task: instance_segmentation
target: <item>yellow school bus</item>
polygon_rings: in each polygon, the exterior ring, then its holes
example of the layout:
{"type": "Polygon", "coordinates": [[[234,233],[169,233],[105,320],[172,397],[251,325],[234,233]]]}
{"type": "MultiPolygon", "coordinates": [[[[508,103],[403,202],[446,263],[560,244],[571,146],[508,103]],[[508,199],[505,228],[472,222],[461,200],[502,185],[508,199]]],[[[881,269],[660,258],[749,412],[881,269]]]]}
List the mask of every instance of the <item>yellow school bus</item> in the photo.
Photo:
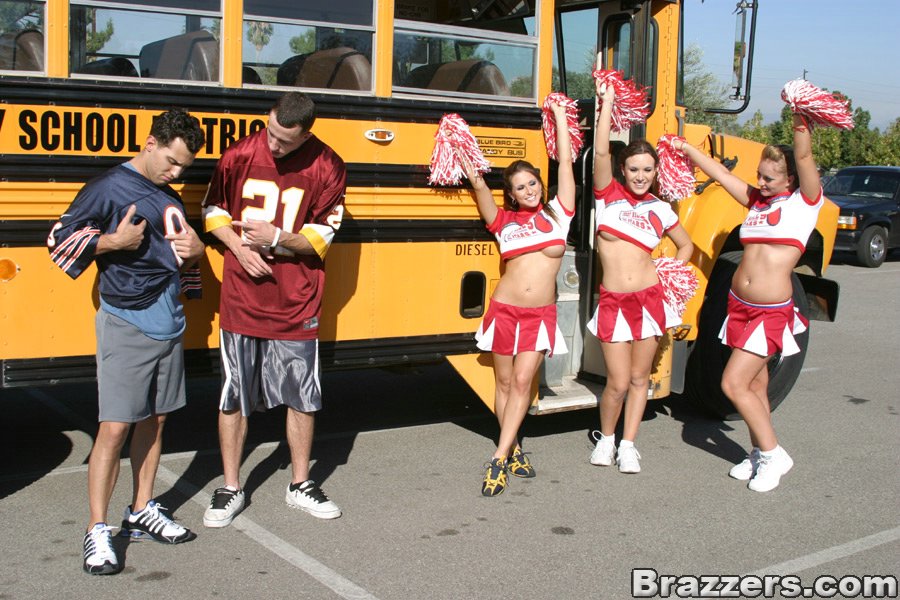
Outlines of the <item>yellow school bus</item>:
{"type": "MultiPolygon", "coordinates": [[[[348,165],[346,218],[326,261],[327,287],[320,327],[322,361],[325,368],[355,368],[447,360],[490,406],[494,390],[489,356],[477,352],[472,337],[502,270],[498,249],[480,221],[468,187],[429,187],[428,168],[438,122],[445,113],[459,113],[469,124],[492,167],[487,179],[500,204],[501,170],[514,159],[528,159],[552,179],[556,168],[547,159],[539,109],[548,92],[561,91],[580,101],[587,144],[576,165],[579,189],[578,207],[558,281],[560,323],[571,353],[547,360],[531,411],[536,413],[592,406],[605,375],[598,342],[583,330],[596,301],[597,274],[591,189],[593,86],[590,74],[599,53],[603,68],[619,70],[649,91],[651,116],[614,145],[640,135],[654,141],[664,133],[678,133],[705,147],[750,182],[754,180],[760,145],[685,123],[682,96],[683,5],[677,0],[334,0],[327,2],[289,2],[273,0],[3,0],[0,9],[0,386],[11,387],[76,381],[95,376],[93,317],[99,303],[94,270],[73,282],[49,260],[44,242],[51,227],[86,181],[140,151],[154,114],[172,107],[184,107],[201,119],[208,141],[177,186],[199,231],[199,206],[216,160],[230,143],[265,126],[267,111],[279,94],[297,88],[312,96],[319,110],[314,132],[342,156],[348,165]]],[[[718,390],[724,352],[714,336],[721,321],[728,276],[741,252],[736,232],[745,212],[719,186],[700,183],[696,195],[678,203],[677,212],[697,247],[692,262],[700,273],[701,290],[688,306],[684,326],[663,340],[649,393],[656,398],[683,391],[723,416],[731,411],[718,390]]],[[[186,355],[191,373],[209,373],[217,369],[218,301],[223,248],[212,243],[202,264],[204,299],[187,303],[186,355]]],[[[795,301],[811,318],[834,318],[838,289],[822,277],[832,251],[838,210],[826,206],[797,271],[795,301]]],[[[804,354],[772,363],[773,405],[786,396],[801,366],[804,354]]],[[[738,42],[736,66],[750,66],[753,36],[738,42]]],[[[755,25],[754,3],[738,2],[738,18],[755,25]]],[[[665,244],[656,253],[673,253],[665,244]]]]}

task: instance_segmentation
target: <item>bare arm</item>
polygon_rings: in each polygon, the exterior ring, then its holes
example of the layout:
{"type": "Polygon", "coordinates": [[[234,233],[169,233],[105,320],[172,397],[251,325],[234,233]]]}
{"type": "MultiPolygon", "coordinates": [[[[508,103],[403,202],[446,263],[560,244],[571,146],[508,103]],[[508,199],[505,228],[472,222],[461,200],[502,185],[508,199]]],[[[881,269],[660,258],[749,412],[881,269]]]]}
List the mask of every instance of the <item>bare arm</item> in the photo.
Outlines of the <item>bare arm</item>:
{"type": "Polygon", "coordinates": [[[575,185],[571,138],[568,128],[565,107],[555,103],[550,103],[556,126],[556,140],[558,159],[557,195],[561,204],[570,212],[575,209],[575,185]]]}
{"type": "Polygon", "coordinates": [[[611,112],[615,97],[615,93],[612,85],[605,85],[596,80],[597,97],[602,103],[595,125],[594,158],[593,173],[593,184],[595,189],[602,190],[612,182],[613,174],[610,151],[611,112]]]}
{"type": "Polygon", "coordinates": [[[253,277],[263,277],[272,273],[272,269],[265,261],[259,252],[245,243],[237,233],[229,225],[213,229],[209,232],[218,239],[232,252],[246,272],[253,277]]]}
{"type": "Polygon", "coordinates": [[[682,225],[679,224],[668,231],[667,234],[677,247],[675,258],[687,263],[693,254],[694,246],[688,234],[682,225]]]}
{"type": "Polygon", "coordinates": [[[474,168],[462,153],[457,149],[458,154],[464,171],[473,189],[477,208],[480,215],[488,226],[495,220],[498,212],[498,208],[493,198],[491,191],[484,180],[480,173],[476,172],[474,168]]]}
{"type": "Polygon", "coordinates": [[[136,212],[136,205],[132,204],[127,210],[123,218],[119,223],[115,232],[107,234],[103,234],[99,236],[94,255],[98,255],[120,250],[136,250],[142,242],[144,237],[144,231],[147,225],[146,221],[142,220],[137,224],[133,224],[132,220],[136,212]]]}
{"type": "Polygon", "coordinates": [[[821,184],[818,170],[812,152],[812,146],[811,133],[805,121],[800,115],[793,114],[793,141],[794,155],[799,183],[799,187],[803,195],[810,200],[816,200],[821,190],[821,184]]]}
{"type": "Polygon", "coordinates": [[[747,183],[735,175],[719,162],[695,147],[682,141],[675,143],[677,149],[683,150],[684,152],[698,168],[725,188],[734,199],[745,206],[749,205],[749,187],[747,183]]]}

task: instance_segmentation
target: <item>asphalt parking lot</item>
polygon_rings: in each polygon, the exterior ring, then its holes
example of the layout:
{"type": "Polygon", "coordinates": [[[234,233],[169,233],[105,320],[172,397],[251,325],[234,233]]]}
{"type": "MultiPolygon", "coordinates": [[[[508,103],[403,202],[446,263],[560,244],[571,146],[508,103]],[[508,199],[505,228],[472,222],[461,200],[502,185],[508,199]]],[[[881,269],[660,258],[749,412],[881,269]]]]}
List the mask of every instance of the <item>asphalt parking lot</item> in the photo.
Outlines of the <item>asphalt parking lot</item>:
{"type": "MultiPolygon", "coordinates": [[[[828,273],[842,285],[837,323],[813,322],[807,361],[793,392],[773,416],[782,443],[791,453],[796,465],[774,492],[759,495],[726,475],[731,464],[741,459],[748,437],[742,422],[723,422],[689,411],[678,396],[650,403],[638,439],[643,471],[632,476],[588,464],[597,416],[594,410],[527,418],[523,438],[539,475],[531,480],[513,480],[503,496],[480,497],[481,465],[493,450],[494,418],[446,365],[325,375],[326,408],[319,419],[312,474],[345,512],[339,520],[321,521],[286,507],[283,498],[290,475],[281,413],[253,416],[242,474],[250,504],[230,528],[203,529],[202,513],[221,476],[216,433],[216,380],[191,380],[188,406],[169,419],[157,487],[158,499],[199,536],[179,546],[117,540],[126,568],[116,577],[90,577],[81,572],[81,543],[86,517],[86,461],[97,422],[93,385],[0,391],[3,410],[0,475],[0,598],[307,598],[311,599],[630,598],[634,569],[651,569],[661,576],[796,575],[804,587],[821,577],[899,576],[900,568],[900,260],[895,256],[877,270],[837,261],[828,273]]],[[[130,502],[130,469],[125,462],[112,502],[112,519],[130,502]]]]}

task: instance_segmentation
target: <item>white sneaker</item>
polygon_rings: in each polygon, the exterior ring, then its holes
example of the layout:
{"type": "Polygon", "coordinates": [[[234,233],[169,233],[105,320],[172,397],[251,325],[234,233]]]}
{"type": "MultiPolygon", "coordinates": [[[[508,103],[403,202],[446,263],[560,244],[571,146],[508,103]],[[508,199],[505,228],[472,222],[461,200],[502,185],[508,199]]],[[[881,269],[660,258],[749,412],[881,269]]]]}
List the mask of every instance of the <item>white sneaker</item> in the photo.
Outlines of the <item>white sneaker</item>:
{"type": "Polygon", "coordinates": [[[144,508],[136,514],[131,512],[131,506],[126,507],[121,528],[121,534],[135,538],[149,538],[162,543],[177,544],[193,540],[196,536],[193,532],[174,521],[163,506],[159,505],[155,500],[150,500],[144,508]]]}
{"type": "Polygon", "coordinates": [[[204,513],[203,522],[204,526],[212,528],[220,528],[228,526],[239,513],[243,510],[245,503],[245,498],[243,490],[234,491],[226,487],[219,487],[213,494],[209,506],[204,513]]]}
{"type": "Polygon", "coordinates": [[[86,573],[94,575],[110,575],[120,572],[121,568],[111,542],[111,528],[105,523],[96,523],[85,535],[83,541],[83,569],[86,573]]]}
{"type": "Polygon", "coordinates": [[[779,446],[772,457],[767,457],[761,452],[757,469],[755,474],[750,480],[748,484],[748,488],[754,491],[761,492],[766,492],[774,489],[779,485],[780,479],[783,475],[790,471],[793,465],[793,461],[784,449],[779,446]]]}
{"type": "Polygon", "coordinates": [[[758,465],[760,453],[759,448],[753,447],[745,459],[731,468],[729,472],[729,476],[735,479],[743,481],[750,480],[756,472],[758,465]]]}
{"type": "Polygon", "coordinates": [[[635,446],[624,447],[618,447],[618,456],[616,460],[618,466],[619,472],[623,473],[634,474],[639,473],[641,469],[639,461],[641,457],[635,446]]]}
{"type": "Polygon", "coordinates": [[[590,459],[590,463],[597,466],[609,466],[613,464],[615,453],[615,445],[612,437],[605,440],[601,439],[599,431],[593,431],[591,435],[596,442],[596,446],[592,452],[590,459]]]}
{"type": "Polygon", "coordinates": [[[292,490],[293,484],[288,486],[286,493],[286,502],[290,507],[300,509],[318,518],[325,519],[332,519],[340,517],[342,513],[338,506],[328,498],[318,485],[312,480],[307,480],[292,490]]]}

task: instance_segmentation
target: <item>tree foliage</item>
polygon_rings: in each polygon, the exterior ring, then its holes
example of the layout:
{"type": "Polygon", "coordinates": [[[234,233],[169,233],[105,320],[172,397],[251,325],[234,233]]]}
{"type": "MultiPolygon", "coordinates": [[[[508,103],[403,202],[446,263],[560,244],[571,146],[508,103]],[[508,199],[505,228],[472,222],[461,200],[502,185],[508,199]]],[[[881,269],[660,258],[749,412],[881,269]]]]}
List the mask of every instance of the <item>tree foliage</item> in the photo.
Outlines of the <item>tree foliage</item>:
{"type": "MultiPolygon", "coordinates": [[[[702,50],[692,44],[685,50],[685,103],[688,108],[687,122],[705,124],[722,133],[733,133],[741,137],[767,144],[791,144],[793,139],[792,115],[788,106],[784,106],[777,121],[766,124],[762,112],[758,110],[740,126],[730,119],[718,120],[724,115],[706,115],[697,108],[723,106],[727,101],[727,90],[702,64],[702,50]]],[[[851,100],[850,105],[854,118],[854,130],[842,130],[826,127],[818,127],[813,130],[813,152],[819,167],[825,170],[835,170],[846,166],[865,165],[900,165],[900,118],[895,119],[883,134],[876,128],[871,130],[871,113],[860,107],[854,107],[851,100]]]]}

